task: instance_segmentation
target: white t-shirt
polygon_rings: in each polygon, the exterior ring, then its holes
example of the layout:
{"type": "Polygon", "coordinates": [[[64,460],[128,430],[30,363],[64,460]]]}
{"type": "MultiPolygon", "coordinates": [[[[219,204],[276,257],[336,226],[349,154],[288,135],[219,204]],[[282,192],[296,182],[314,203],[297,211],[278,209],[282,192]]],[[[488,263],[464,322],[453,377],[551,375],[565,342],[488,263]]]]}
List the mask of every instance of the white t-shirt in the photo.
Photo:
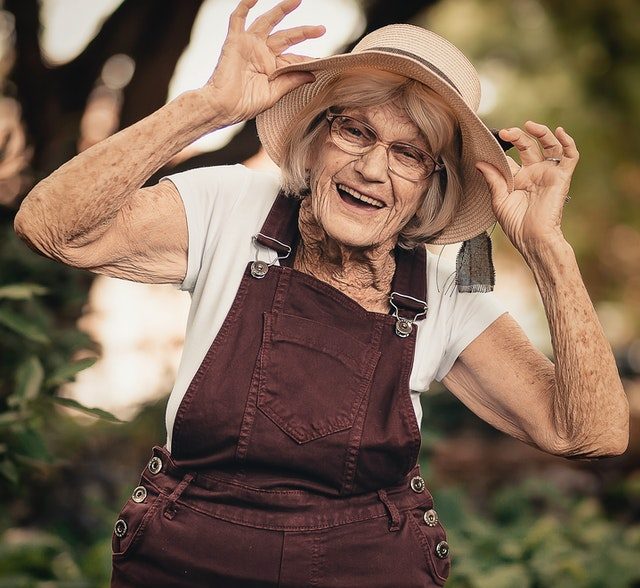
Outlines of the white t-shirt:
{"type": "MultiPolygon", "coordinates": [[[[167,177],[178,190],[183,201],[188,224],[188,266],[186,276],[180,288],[190,292],[192,301],[188,318],[183,354],[166,412],[167,448],[171,449],[171,437],[176,413],[187,389],[230,309],[247,263],[257,258],[270,262],[277,260],[275,251],[261,247],[257,250],[251,239],[260,229],[279,191],[279,179],[274,175],[249,169],[241,165],[194,169],[167,177]]],[[[432,380],[441,380],[448,372],[463,349],[505,311],[492,293],[458,293],[453,283],[454,269],[429,252],[427,258],[427,317],[417,323],[417,334],[413,367],[410,378],[411,398],[419,425],[423,416],[418,395],[427,391],[432,380]]]]}

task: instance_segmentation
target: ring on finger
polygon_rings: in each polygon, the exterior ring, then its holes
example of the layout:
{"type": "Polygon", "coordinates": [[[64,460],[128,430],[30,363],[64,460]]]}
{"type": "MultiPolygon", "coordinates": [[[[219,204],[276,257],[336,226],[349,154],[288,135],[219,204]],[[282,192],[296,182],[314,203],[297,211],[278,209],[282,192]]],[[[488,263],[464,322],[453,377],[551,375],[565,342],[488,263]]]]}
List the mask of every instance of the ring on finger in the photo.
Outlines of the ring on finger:
{"type": "Polygon", "coordinates": [[[571,199],[571,195],[566,195],[564,199],[564,205],[568,204],[571,199]]]}
{"type": "Polygon", "coordinates": [[[544,160],[546,161],[550,161],[556,164],[556,165],[560,163],[561,159],[562,158],[554,157],[545,157],[544,160]]]}

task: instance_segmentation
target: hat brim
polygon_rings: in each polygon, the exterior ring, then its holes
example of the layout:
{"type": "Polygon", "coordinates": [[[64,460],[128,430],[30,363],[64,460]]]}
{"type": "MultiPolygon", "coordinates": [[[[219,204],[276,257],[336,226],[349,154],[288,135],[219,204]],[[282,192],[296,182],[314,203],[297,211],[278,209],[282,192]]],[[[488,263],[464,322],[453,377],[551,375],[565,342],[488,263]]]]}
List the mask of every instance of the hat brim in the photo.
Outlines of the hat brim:
{"type": "Polygon", "coordinates": [[[462,137],[461,172],[463,196],[454,220],[431,242],[442,245],[464,241],[480,234],[496,222],[491,205],[491,195],[483,175],[474,167],[477,162],[483,161],[495,166],[504,177],[509,191],[513,190],[513,178],[505,153],[491,132],[464,100],[455,88],[418,61],[406,56],[391,54],[383,51],[367,50],[366,52],[344,54],[283,67],[274,72],[272,78],[293,71],[311,71],[316,77],[316,81],[302,85],[285,95],[272,107],[259,114],[256,121],[259,137],[266,151],[276,164],[281,164],[286,137],[297,114],[335,77],[348,69],[371,68],[387,71],[420,81],[440,95],[452,109],[459,123],[462,137]]]}

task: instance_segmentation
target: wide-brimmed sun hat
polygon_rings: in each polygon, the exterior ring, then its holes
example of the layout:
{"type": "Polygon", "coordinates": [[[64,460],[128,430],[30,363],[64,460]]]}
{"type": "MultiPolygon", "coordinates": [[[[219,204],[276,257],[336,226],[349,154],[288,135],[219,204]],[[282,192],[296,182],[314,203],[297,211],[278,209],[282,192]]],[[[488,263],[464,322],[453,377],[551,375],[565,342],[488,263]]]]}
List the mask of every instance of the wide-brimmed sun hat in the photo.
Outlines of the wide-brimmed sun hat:
{"type": "Polygon", "coordinates": [[[286,137],[299,112],[329,83],[344,71],[359,68],[374,68],[398,74],[420,81],[444,98],[451,108],[459,122],[462,138],[461,173],[463,192],[462,199],[454,219],[432,242],[436,244],[448,244],[468,240],[480,234],[495,223],[489,190],[483,176],[475,167],[476,162],[485,161],[495,166],[507,180],[508,190],[513,190],[513,177],[503,150],[492,133],[476,114],[480,101],[480,82],[476,70],[463,53],[447,40],[432,32],[417,26],[406,24],[395,24],[378,29],[367,35],[348,53],[287,66],[276,70],[272,77],[293,71],[312,71],[317,81],[302,85],[284,96],[272,107],[257,116],[258,134],[269,156],[279,165],[282,160],[286,137]]]}

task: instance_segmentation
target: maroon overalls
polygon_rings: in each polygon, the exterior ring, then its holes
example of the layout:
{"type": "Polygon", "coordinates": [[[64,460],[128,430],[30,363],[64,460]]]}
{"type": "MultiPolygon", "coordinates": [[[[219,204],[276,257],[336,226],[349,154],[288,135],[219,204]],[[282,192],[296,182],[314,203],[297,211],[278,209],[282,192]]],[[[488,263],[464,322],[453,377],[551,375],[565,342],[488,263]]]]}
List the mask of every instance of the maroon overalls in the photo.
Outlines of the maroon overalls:
{"type": "Polygon", "coordinates": [[[409,379],[412,366],[416,331],[411,322],[426,309],[425,250],[397,251],[392,300],[397,315],[368,312],[334,287],[290,267],[297,239],[298,201],[278,196],[256,241],[281,253],[281,267],[255,262],[248,264],[231,309],[189,387],[176,415],[171,452],[157,446],[138,486],[120,514],[114,530],[112,586],[177,587],[424,587],[444,585],[450,566],[445,534],[416,465],[420,444],[420,433],[410,398],[409,379]]]}

